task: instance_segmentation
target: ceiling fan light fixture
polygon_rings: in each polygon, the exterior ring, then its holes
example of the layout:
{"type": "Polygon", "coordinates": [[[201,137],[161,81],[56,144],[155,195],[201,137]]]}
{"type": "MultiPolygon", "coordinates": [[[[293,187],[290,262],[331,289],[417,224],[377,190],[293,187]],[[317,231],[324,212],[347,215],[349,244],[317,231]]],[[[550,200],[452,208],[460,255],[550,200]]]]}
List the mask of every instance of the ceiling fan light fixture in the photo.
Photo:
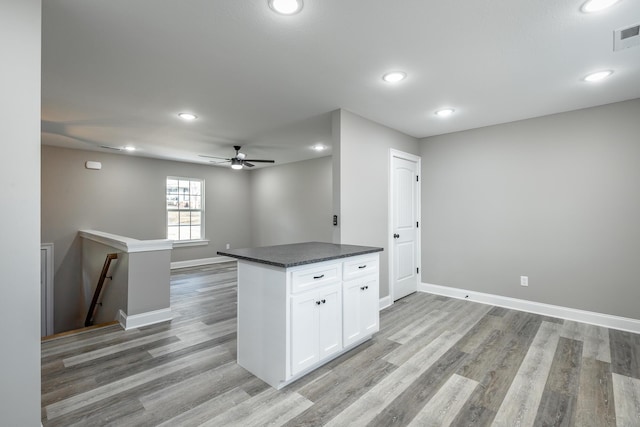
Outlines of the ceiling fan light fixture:
{"type": "Polygon", "coordinates": [[[286,15],[293,15],[298,13],[302,10],[303,6],[303,0],[269,0],[268,3],[269,7],[274,11],[279,14],[286,15]]]}
{"type": "Polygon", "coordinates": [[[237,170],[239,170],[243,168],[242,161],[236,158],[232,158],[234,159],[231,159],[231,168],[237,170]]]}
{"type": "Polygon", "coordinates": [[[324,151],[327,147],[325,145],[321,144],[316,144],[312,146],[312,149],[319,152],[324,151]]]}
{"type": "Polygon", "coordinates": [[[183,112],[178,114],[179,115],[177,116],[186,121],[192,121],[198,118],[197,117],[195,114],[183,112]]]}
{"type": "Polygon", "coordinates": [[[612,6],[620,0],[588,0],[582,5],[581,9],[583,13],[591,13],[598,12],[602,10],[606,9],[612,6]]]}
{"type": "Polygon", "coordinates": [[[407,73],[400,71],[394,71],[384,74],[382,77],[383,80],[388,83],[395,83],[399,82],[403,80],[407,77],[407,73]]]}
{"type": "Polygon", "coordinates": [[[594,83],[599,82],[609,77],[613,74],[613,70],[602,70],[604,71],[600,71],[589,74],[588,75],[584,77],[584,81],[591,83],[594,83]]]}
{"type": "Polygon", "coordinates": [[[128,145],[123,147],[125,151],[131,152],[136,151],[136,148],[134,146],[128,145]]]}
{"type": "Polygon", "coordinates": [[[445,118],[451,116],[455,111],[455,109],[451,108],[444,108],[438,110],[434,113],[435,115],[441,118],[445,118]]]}

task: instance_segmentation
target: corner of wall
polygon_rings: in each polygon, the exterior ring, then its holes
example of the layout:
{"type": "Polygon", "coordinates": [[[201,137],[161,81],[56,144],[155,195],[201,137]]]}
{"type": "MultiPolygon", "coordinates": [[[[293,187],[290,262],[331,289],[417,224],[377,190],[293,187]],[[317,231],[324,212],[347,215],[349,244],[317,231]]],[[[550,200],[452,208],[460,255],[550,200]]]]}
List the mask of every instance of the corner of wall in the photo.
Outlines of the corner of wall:
{"type": "Polygon", "coordinates": [[[332,157],[333,201],[333,214],[337,215],[338,223],[333,229],[333,243],[341,244],[341,205],[340,201],[341,193],[341,175],[340,171],[341,163],[341,124],[342,110],[340,109],[332,112],[332,141],[333,145],[332,150],[332,157]]]}

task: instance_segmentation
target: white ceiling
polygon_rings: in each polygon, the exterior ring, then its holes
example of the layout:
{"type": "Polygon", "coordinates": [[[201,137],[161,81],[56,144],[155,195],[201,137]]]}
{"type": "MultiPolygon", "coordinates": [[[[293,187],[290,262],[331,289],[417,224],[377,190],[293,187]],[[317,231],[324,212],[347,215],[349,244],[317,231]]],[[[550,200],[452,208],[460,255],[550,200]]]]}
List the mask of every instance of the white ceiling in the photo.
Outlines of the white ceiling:
{"type": "Polygon", "coordinates": [[[610,103],[640,97],[640,46],[613,53],[613,30],[640,23],[640,0],[622,0],[607,11],[587,15],[580,11],[582,0],[446,0],[306,0],[303,12],[289,17],[272,13],[265,0],[48,0],[43,2],[42,96],[42,144],[87,149],[133,145],[139,149],[134,155],[207,163],[198,154],[232,157],[234,145],[241,145],[249,158],[274,158],[278,164],[321,156],[309,147],[316,143],[331,144],[330,112],[340,107],[418,138],[610,103]],[[603,69],[615,69],[614,75],[598,85],[581,81],[587,73],[603,69]],[[393,86],[380,80],[383,72],[403,69],[408,75],[407,80],[393,86]],[[432,113],[443,106],[454,106],[456,113],[444,121],[432,113]],[[197,121],[185,122],[176,117],[183,110],[199,115],[197,121]]]}

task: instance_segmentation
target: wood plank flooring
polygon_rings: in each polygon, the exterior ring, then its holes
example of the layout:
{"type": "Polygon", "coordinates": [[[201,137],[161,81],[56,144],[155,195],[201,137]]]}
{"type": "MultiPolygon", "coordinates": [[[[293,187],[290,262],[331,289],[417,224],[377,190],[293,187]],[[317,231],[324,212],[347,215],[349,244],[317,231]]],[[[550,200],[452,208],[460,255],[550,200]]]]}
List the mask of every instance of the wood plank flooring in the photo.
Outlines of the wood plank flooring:
{"type": "Polygon", "coordinates": [[[381,329],[374,338],[278,392],[236,365],[236,273],[235,262],[172,272],[171,296],[173,321],[123,332],[117,325],[42,342],[42,421],[44,426],[425,426],[640,426],[640,335],[422,293],[410,295],[381,312],[381,329]]]}

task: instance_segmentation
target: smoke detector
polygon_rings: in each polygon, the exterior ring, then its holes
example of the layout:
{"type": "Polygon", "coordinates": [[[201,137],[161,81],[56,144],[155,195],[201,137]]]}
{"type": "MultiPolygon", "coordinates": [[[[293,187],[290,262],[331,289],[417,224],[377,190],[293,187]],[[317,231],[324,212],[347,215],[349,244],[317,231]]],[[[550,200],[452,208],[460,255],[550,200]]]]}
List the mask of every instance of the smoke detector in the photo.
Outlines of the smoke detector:
{"type": "Polygon", "coordinates": [[[636,24],[634,25],[619,29],[614,31],[614,51],[617,51],[636,46],[640,45],[640,24],[636,24]]]}

